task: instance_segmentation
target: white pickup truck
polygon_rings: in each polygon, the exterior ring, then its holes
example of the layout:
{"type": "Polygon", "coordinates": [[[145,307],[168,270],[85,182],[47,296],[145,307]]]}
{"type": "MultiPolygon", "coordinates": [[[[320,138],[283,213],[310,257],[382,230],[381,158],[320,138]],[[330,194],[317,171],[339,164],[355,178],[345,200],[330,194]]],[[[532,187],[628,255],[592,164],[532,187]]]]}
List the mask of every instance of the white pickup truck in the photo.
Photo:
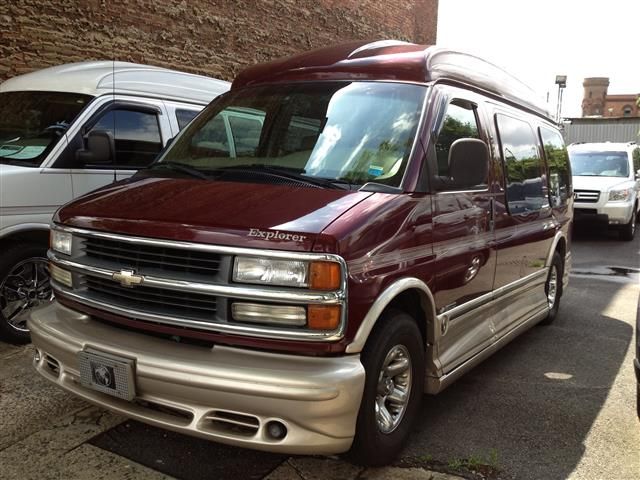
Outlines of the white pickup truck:
{"type": "Polygon", "coordinates": [[[59,206],[95,189],[130,176],[137,170],[151,164],[160,150],[209,102],[229,89],[229,82],[157,67],[121,62],[104,61],[69,64],[45,69],[10,79],[0,84],[0,339],[15,343],[29,342],[26,318],[32,308],[51,299],[46,258],[50,218],[59,206]],[[107,153],[92,151],[92,143],[104,145],[110,145],[107,153]]]}

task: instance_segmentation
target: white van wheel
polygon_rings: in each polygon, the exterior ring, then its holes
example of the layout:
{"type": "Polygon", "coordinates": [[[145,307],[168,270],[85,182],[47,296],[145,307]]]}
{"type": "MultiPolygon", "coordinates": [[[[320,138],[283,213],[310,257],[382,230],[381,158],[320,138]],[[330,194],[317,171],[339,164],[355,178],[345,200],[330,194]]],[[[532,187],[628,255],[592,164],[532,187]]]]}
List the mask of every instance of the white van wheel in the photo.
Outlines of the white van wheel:
{"type": "Polygon", "coordinates": [[[0,258],[0,339],[15,344],[22,344],[30,342],[30,337],[26,322],[30,312],[33,308],[52,301],[52,293],[49,281],[46,254],[46,249],[36,244],[17,244],[8,248],[0,258]]]}

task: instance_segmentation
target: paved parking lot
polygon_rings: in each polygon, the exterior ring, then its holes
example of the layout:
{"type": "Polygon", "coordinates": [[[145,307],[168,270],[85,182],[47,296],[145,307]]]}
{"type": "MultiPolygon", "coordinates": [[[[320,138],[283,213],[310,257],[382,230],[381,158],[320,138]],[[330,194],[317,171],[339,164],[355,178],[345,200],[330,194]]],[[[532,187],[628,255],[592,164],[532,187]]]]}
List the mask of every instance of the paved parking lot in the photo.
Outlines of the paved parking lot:
{"type": "Polygon", "coordinates": [[[632,366],[635,316],[640,288],[640,236],[633,242],[620,242],[615,235],[590,235],[583,232],[574,241],[574,263],[570,287],[563,297],[560,316],[552,326],[533,328],[438,396],[426,397],[414,434],[397,465],[403,469],[381,469],[365,471],[340,460],[325,458],[290,458],[227,447],[144,426],[90,406],[49,385],[31,369],[31,347],[0,346],[0,479],[102,478],[165,478],[237,480],[268,478],[272,480],[381,478],[442,479],[433,469],[470,477],[467,466],[480,474],[509,479],[640,479],[640,425],[635,413],[635,380],[632,366]]]}

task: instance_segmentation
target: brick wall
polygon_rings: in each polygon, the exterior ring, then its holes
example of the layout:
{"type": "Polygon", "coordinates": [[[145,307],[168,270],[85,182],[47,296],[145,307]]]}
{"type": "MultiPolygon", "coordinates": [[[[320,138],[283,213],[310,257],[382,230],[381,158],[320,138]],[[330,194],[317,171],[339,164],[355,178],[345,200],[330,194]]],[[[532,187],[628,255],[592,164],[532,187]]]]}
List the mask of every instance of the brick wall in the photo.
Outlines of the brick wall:
{"type": "Polygon", "coordinates": [[[222,1],[186,0],[0,0],[0,81],[15,75],[58,64],[95,59],[112,59],[157,65],[229,80],[245,66],[302,51],[350,40],[392,38],[430,44],[435,43],[438,0],[232,0],[222,1]]]}

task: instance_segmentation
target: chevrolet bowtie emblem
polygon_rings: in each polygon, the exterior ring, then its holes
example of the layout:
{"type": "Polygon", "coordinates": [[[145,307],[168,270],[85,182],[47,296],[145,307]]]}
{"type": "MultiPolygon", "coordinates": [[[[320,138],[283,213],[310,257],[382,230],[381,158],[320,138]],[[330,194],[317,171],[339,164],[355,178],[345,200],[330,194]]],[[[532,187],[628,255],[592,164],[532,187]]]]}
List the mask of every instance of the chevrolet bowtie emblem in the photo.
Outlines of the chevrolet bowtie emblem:
{"type": "Polygon", "coordinates": [[[135,275],[135,272],[131,270],[120,270],[122,271],[113,273],[112,278],[114,281],[119,282],[122,286],[127,287],[131,287],[139,285],[143,283],[144,277],[140,275],[135,275]]]}

